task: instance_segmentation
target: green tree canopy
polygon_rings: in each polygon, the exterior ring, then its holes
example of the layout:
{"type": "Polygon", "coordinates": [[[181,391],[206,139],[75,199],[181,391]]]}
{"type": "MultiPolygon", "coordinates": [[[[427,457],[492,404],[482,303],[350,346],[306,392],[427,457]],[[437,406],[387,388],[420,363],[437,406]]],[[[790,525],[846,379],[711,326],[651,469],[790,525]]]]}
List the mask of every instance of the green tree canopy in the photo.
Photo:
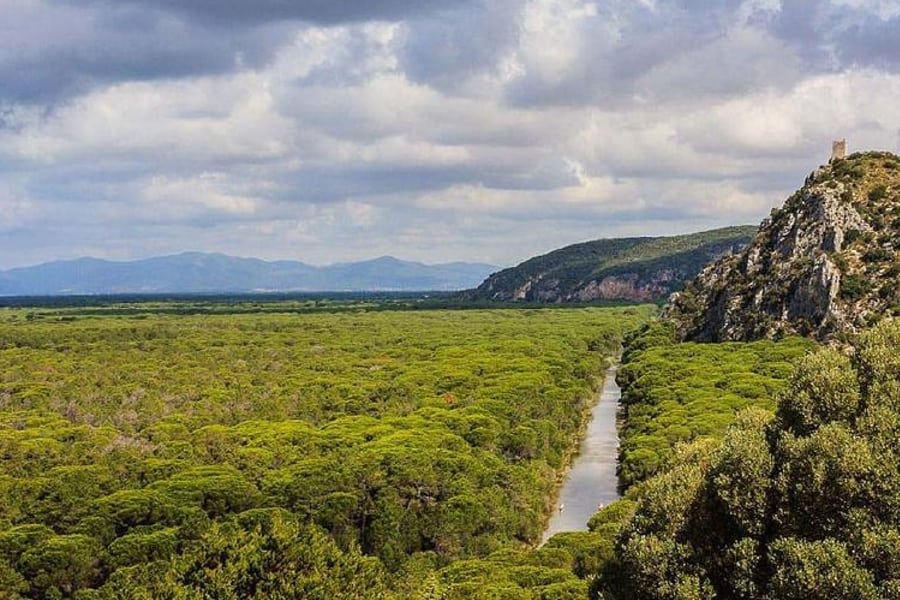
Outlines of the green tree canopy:
{"type": "Polygon", "coordinates": [[[620,535],[616,551],[617,575],[607,577],[604,590],[608,598],[661,600],[732,599],[811,600],[900,599],[900,372],[900,321],[887,321],[861,337],[851,358],[833,349],[822,349],[802,360],[779,402],[775,418],[758,409],[742,414],[718,446],[699,443],[682,451],[668,471],[642,484],[634,517],[620,535]]]}

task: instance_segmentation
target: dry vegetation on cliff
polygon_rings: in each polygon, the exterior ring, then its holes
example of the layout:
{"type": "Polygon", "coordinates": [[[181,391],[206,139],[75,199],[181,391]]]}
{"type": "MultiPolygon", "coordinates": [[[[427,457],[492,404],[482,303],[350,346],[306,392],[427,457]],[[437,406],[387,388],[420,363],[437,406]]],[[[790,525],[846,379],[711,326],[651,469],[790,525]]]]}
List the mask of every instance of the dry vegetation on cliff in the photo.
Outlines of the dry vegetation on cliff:
{"type": "Polygon", "coordinates": [[[900,158],[887,152],[858,153],[815,170],[802,187],[764,221],[751,244],[740,254],[727,257],[708,267],[676,297],[667,313],[683,338],[701,341],[748,340],[787,334],[809,335],[821,339],[842,338],[877,322],[884,317],[900,313],[900,158]]]}

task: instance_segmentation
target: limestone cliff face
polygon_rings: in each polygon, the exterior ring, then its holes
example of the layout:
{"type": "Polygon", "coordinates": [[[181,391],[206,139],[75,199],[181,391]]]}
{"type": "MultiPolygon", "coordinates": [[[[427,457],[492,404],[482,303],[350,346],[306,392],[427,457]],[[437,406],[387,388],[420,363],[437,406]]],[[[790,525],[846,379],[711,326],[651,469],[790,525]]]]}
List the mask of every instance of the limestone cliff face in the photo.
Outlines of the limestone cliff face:
{"type": "Polygon", "coordinates": [[[573,245],[529,260],[515,267],[493,274],[476,289],[465,292],[465,297],[472,300],[515,301],[554,303],[587,302],[601,300],[618,300],[648,302],[665,300],[672,292],[678,290],[710,261],[739,250],[749,242],[755,227],[732,227],[701,233],[670,237],[605,239],[573,245]]]}
{"type": "Polygon", "coordinates": [[[762,223],[754,239],[742,253],[725,258],[707,267],[681,292],[674,295],[664,313],[674,323],[682,338],[700,341],[748,340],[794,333],[828,339],[857,330],[883,317],[900,312],[900,165],[900,158],[886,153],[856,154],[818,169],[808,177],[803,187],[762,223]]]}
{"type": "MultiPolygon", "coordinates": [[[[574,287],[566,287],[560,279],[551,277],[528,281],[514,292],[512,299],[548,303],[589,302],[599,300],[625,300],[639,302],[652,302],[669,296],[672,286],[682,283],[688,278],[688,273],[682,270],[662,269],[660,271],[645,275],[629,272],[589,279],[574,287]]],[[[499,293],[494,299],[503,297],[499,293]]],[[[710,255],[710,260],[717,257],[710,255]]]]}

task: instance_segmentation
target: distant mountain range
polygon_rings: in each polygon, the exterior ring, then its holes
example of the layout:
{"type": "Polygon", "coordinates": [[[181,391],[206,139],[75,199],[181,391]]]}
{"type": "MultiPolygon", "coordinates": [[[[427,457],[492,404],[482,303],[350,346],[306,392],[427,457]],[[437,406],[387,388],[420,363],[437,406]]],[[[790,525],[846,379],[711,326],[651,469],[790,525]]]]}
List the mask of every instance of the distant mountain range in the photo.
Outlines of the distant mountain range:
{"type": "Polygon", "coordinates": [[[682,288],[687,281],[695,277],[707,263],[746,247],[757,229],[752,226],[737,226],[692,234],[666,237],[645,237],[602,239],[573,245],[536,257],[492,275],[475,289],[463,292],[464,297],[471,300],[548,302],[555,303],[603,300],[660,301],[682,288]]]}
{"type": "Polygon", "coordinates": [[[34,266],[0,271],[0,295],[62,295],[184,293],[218,293],[308,291],[450,291],[472,288],[499,267],[485,264],[457,262],[431,265],[401,260],[387,256],[371,260],[318,267],[296,261],[268,261],[217,254],[190,252],[181,254],[124,262],[87,258],[51,262],[34,266]]]}

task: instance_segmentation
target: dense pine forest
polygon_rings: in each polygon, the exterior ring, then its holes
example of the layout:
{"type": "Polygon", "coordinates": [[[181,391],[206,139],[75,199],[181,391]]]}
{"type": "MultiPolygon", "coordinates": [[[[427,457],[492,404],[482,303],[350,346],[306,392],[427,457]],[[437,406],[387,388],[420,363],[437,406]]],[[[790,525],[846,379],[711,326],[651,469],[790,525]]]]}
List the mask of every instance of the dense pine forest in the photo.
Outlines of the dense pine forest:
{"type": "Polygon", "coordinates": [[[803,338],[710,344],[677,341],[672,324],[655,321],[656,306],[425,311],[375,303],[245,305],[238,303],[198,307],[170,303],[5,309],[0,315],[0,465],[0,589],[2,598],[157,599],[328,598],[551,599],[895,598],[900,574],[896,537],[898,326],[891,320],[864,334],[842,353],[803,338]],[[624,498],[598,511],[585,531],[558,533],[540,548],[538,542],[602,372],[623,345],[619,484],[624,498]]]}
{"type": "MultiPolygon", "coordinates": [[[[11,598],[260,598],[409,597],[446,583],[462,598],[487,567],[452,560],[490,557],[527,548],[538,540],[556,487],[600,374],[626,334],[649,319],[653,306],[615,309],[345,312],[316,314],[131,314],[87,314],[82,309],[5,310],[0,321],[0,588],[11,598]]],[[[547,549],[511,572],[509,586],[584,595],[586,584],[572,573],[572,553],[547,549]]]]}
{"type": "Polygon", "coordinates": [[[624,415],[620,436],[620,484],[624,489],[663,470],[676,445],[699,438],[719,436],[733,421],[737,412],[752,407],[775,410],[775,398],[793,371],[793,361],[813,347],[813,343],[802,337],[787,338],[779,341],[763,340],[747,343],[702,344],[694,343],[675,343],[674,330],[670,324],[658,323],[631,337],[618,378],[624,389],[622,404],[624,415]]]}

